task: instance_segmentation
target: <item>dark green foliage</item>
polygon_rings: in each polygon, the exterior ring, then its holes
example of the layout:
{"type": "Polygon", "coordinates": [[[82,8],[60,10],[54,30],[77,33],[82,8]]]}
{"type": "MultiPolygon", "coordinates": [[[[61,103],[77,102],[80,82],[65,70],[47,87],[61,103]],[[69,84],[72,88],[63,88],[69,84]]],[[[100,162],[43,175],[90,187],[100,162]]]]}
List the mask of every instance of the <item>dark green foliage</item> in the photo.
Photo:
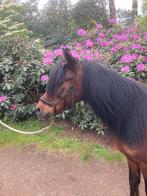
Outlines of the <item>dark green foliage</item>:
{"type": "Polygon", "coordinates": [[[76,124],[78,124],[81,129],[81,130],[88,129],[92,129],[96,130],[98,134],[103,134],[104,132],[100,119],[98,119],[94,113],[88,105],[83,102],[82,102],[75,104],[74,116],[73,114],[72,121],[76,124]]]}
{"type": "Polygon", "coordinates": [[[41,37],[45,38],[45,43],[49,41],[51,42],[55,42],[53,41],[59,39],[65,35],[70,34],[72,30],[72,26],[74,26],[75,25],[71,17],[71,6],[70,1],[64,0],[48,0],[48,1],[44,7],[43,10],[38,10],[37,4],[37,0],[31,0],[24,4],[25,8],[25,19],[24,21],[27,26],[29,30],[33,31],[35,34],[40,36],[41,37]]]}
{"type": "Polygon", "coordinates": [[[147,31],[147,2],[144,2],[143,7],[142,6],[143,17],[141,17],[138,19],[140,24],[140,27],[145,31],[147,31]]]}
{"type": "Polygon", "coordinates": [[[31,105],[37,101],[37,94],[39,97],[39,93],[43,92],[43,83],[40,82],[40,77],[41,73],[45,72],[45,67],[39,67],[41,64],[42,55],[33,41],[18,37],[10,37],[6,38],[0,39],[0,46],[1,44],[0,53],[0,70],[1,76],[0,89],[1,95],[7,96],[7,101],[1,104],[0,109],[2,108],[1,116],[4,112],[8,115],[13,116],[13,119],[23,119],[32,115],[33,110],[31,105]],[[10,106],[16,104],[17,109],[13,113],[10,108],[10,106]]]}
{"type": "Polygon", "coordinates": [[[72,16],[76,22],[77,25],[81,27],[86,27],[84,28],[90,27],[93,23],[95,20],[97,23],[101,23],[105,26],[109,25],[108,24],[108,14],[106,6],[106,1],[100,0],[79,0],[77,4],[75,6],[72,11],[72,16]]]}

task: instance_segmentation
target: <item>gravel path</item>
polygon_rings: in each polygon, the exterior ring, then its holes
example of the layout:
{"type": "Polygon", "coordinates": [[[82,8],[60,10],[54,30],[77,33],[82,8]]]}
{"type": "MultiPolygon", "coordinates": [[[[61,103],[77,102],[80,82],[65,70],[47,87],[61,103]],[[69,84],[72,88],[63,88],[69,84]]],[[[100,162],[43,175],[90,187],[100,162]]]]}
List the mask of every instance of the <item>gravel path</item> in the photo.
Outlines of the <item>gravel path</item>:
{"type": "MultiPolygon", "coordinates": [[[[31,146],[28,146],[23,149],[9,148],[0,148],[0,196],[128,196],[128,190],[129,192],[127,175],[128,175],[127,165],[124,163],[107,163],[100,161],[93,160],[86,162],[81,161],[76,155],[70,155],[66,153],[52,153],[48,154],[44,152],[38,152],[36,148],[31,146]]],[[[141,196],[144,196],[144,193],[141,193],[141,196]]]]}

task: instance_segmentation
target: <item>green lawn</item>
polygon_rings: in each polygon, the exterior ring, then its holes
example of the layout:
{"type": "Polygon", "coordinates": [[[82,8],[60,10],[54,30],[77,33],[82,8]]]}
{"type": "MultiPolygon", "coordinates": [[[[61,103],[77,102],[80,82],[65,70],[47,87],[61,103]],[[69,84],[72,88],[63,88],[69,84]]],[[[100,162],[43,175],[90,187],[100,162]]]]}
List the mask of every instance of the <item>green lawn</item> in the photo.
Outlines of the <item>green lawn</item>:
{"type": "MultiPolygon", "coordinates": [[[[37,149],[42,149],[50,151],[58,151],[60,150],[68,152],[73,152],[79,155],[80,158],[85,161],[89,160],[90,158],[103,159],[107,161],[120,161],[124,160],[123,155],[116,151],[112,151],[112,150],[106,148],[100,144],[95,144],[91,142],[86,142],[88,141],[82,142],[75,138],[65,137],[67,136],[61,136],[61,132],[66,132],[65,128],[58,124],[54,124],[49,130],[37,135],[28,135],[18,134],[10,131],[0,125],[0,146],[9,146],[22,147],[25,145],[30,144],[34,144],[39,148],[37,149]]],[[[39,121],[35,120],[29,120],[29,121],[13,123],[7,122],[7,124],[17,129],[23,130],[26,131],[33,131],[38,130],[46,126],[45,124],[39,121]]]]}

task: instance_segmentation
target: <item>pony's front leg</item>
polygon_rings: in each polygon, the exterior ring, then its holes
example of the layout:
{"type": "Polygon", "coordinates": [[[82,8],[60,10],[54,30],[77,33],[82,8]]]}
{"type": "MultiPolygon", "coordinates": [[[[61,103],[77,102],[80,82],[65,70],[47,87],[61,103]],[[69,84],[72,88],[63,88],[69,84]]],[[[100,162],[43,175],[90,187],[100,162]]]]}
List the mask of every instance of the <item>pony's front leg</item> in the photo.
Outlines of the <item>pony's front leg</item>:
{"type": "Polygon", "coordinates": [[[142,174],[143,174],[144,182],[145,186],[145,190],[146,196],[147,196],[147,163],[142,163],[140,166],[142,174]]]}
{"type": "Polygon", "coordinates": [[[130,192],[130,196],[139,196],[139,192],[140,176],[140,169],[139,164],[129,159],[127,159],[128,163],[129,173],[129,178],[130,192]]]}

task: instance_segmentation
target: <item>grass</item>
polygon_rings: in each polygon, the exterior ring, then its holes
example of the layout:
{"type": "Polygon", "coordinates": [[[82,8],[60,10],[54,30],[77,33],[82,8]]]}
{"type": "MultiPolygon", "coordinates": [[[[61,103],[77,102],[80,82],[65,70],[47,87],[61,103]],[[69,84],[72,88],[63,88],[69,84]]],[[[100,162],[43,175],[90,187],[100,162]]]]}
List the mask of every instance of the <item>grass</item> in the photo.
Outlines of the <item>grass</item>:
{"type": "MultiPolygon", "coordinates": [[[[82,142],[77,139],[64,136],[63,138],[60,133],[66,130],[61,125],[55,124],[47,131],[41,134],[37,135],[25,135],[19,134],[9,131],[5,128],[0,125],[0,147],[4,146],[6,147],[11,146],[22,147],[25,145],[31,144],[35,144],[39,149],[42,149],[50,151],[58,151],[60,150],[68,152],[73,152],[78,154],[81,158],[81,160],[86,161],[90,159],[90,158],[103,159],[107,161],[121,161],[124,159],[122,155],[118,152],[110,150],[99,144],[94,144],[90,142],[84,141],[86,142],[82,142]]],[[[28,130],[33,131],[38,130],[46,126],[45,125],[45,124],[39,121],[35,120],[29,120],[29,121],[13,123],[12,122],[8,122],[9,125],[17,129],[28,131],[28,130]]]]}

